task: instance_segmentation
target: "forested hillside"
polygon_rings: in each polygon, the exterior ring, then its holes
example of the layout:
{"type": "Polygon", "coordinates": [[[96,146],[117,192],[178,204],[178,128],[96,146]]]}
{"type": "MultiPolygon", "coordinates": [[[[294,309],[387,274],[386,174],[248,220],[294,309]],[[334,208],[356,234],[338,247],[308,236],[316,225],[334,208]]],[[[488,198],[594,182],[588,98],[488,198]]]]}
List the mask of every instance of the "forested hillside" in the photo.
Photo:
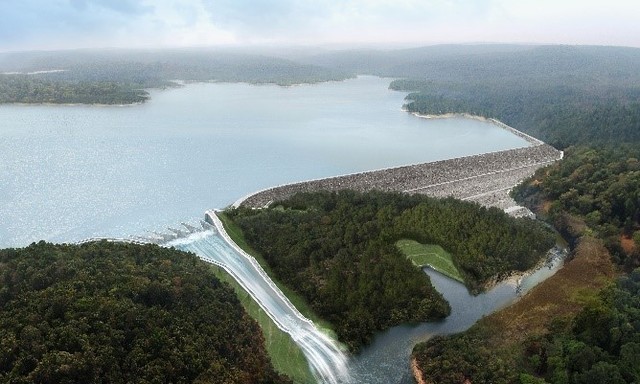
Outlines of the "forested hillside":
{"type": "Polygon", "coordinates": [[[415,92],[408,96],[408,110],[425,114],[459,113],[464,112],[498,119],[560,148],[579,143],[587,144],[640,141],[640,80],[637,69],[640,65],[640,50],[631,48],[550,46],[534,48],[520,52],[464,55],[428,61],[403,71],[404,66],[397,66],[389,71],[406,79],[392,82],[391,88],[415,92]]]}
{"type": "Polygon", "coordinates": [[[498,119],[561,149],[574,144],[614,143],[640,140],[640,48],[584,46],[531,46],[494,44],[490,45],[448,45],[400,50],[377,50],[334,52],[321,54],[308,58],[308,62],[346,71],[353,71],[398,79],[391,83],[391,89],[412,92],[407,98],[407,110],[424,114],[467,113],[498,119]]]}
{"type": "Polygon", "coordinates": [[[102,242],[82,245],[55,245],[41,242],[22,249],[0,250],[0,382],[9,383],[248,383],[286,383],[291,381],[274,372],[264,349],[264,341],[258,326],[244,311],[233,291],[213,276],[208,266],[192,255],[156,246],[143,246],[102,242]]]}
{"type": "Polygon", "coordinates": [[[265,83],[288,85],[346,79],[354,74],[307,64],[303,64],[277,57],[259,54],[224,50],[184,49],[151,51],[137,50],[70,51],[0,53],[0,98],[0,103],[81,103],[124,104],[146,101],[146,93],[142,89],[176,86],[175,80],[190,82],[197,81],[265,83]]]}
{"type": "Polygon", "coordinates": [[[598,294],[574,317],[563,311],[565,316],[548,319],[551,324],[547,333],[534,332],[505,339],[505,328],[517,333],[517,328],[503,317],[508,316],[519,316],[517,311],[510,311],[504,316],[491,316],[465,333],[447,337],[437,337],[414,348],[414,356],[422,370],[424,379],[436,383],[462,383],[466,381],[475,383],[568,384],[614,384],[637,383],[640,379],[639,361],[640,351],[640,269],[627,276],[620,278],[617,283],[606,288],[598,294]],[[489,322],[497,322],[503,329],[496,328],[489,322]]]}
{"type": "Polygon", "coordinates": [[[145,102],[148,98],[148,93],[139,86],[113,82],[93,82],[59,81],[50,80],[45,76],[23,75],[0,75],[0,103],[58,103],[73,104],[77,103],[92,104],[128,104],[145,102]]]}
{"type": "Polygon", "coordinates": [[[640,160],[640,145],[621,145],[616,147],[574,147],[567,152],[565,160],[536,173],[532,179],[515,189],[514,196],[547,216],[552,223],[569,238],[574,237],[581,227],[589,227],[595,236],[604,239],[606,246],[613,255],[617,263],[629,270],[640,266],[640,160]]]}
{"type": "Polygon", "coordinates": [[[514,196],[559,230],[571,244],[572,258],[560,273],[542,284],[518,303],[487,318],[463,334],[435,339],[415,347],[414,354],[425,380],[437,382],[510,383],[638,383],[637,346],[639,340],[637,291],[638,271],[630,272],[640,265],[640,208],[638,204],[640,140],[640,50],[628,48],[594,47],[545,47],[517,53],[470,57],[440,68],[442,77],[433,76],[433,69],[423,69],[422,75],[393,82],[392,88],[417,91],[409,95],[407,109],[426,114],[456,113],[461,112],[493,117],[566,150],[564,159],[538,172],[514,191],[514,196]],[[614,265],[623,276],[617,286],[600,290],[612,280],[614,265]]]}
{"type": "Polygon", "coordinates": [[[429,279],[420,269],[413,266],[394,245],[398,239],[412,239],[427,244],[437,244],[452,253],[454,262],[463,275],[469,288],[477,292],[493,277],[530,268],[554,245],[553,235],[541,225],[528,219],[514,219],[497,209],[487,209],[474,204],[451,199],[437,200],[425,196],[374,192],[363,194],[345,191],[337,193],[299,194],[285,201],[273,204],[274,208],[255,210],[243,208],[228,211],[228,215],[240,226],[247,240],[267,261],[278,279],[302,295],[319,315],[333,324],[340,339],[355,350],[367,342],[375,332],[406,322],[430,321],[446,316],[449,312],[448,305],[429,283],[429,279]]]}

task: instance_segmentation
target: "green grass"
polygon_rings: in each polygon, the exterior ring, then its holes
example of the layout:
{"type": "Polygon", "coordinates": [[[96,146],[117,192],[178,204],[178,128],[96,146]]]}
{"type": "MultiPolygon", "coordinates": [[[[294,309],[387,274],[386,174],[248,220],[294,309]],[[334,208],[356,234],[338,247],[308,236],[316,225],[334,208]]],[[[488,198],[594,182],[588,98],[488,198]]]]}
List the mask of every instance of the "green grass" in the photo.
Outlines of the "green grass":
{"type": "Polygon", "coordinates": [[[279,329],[262,309],[238,283],[227,273],[223,269],[216,266],[211,266],[212,270],[219,279],[227,283],[233,288],[246,311],[252,318],[258,322],[265,338],[265,345],[274,367],[278,372],[286,375],[292,379],[294,383],[305,384],[315,384],[316,382],[312,374],[307,361],[302,352],[289,335],[279,329]]]}
{"type": "Polygon", "coordinates": [[[464,278],[454,264],[451,254],[438,245],[422,244],[413,240],[403,239],[396,242],[398,249],[417,267],[423,267],[428,266],[441,273],[451,278],[464,283],[464,278]]]}

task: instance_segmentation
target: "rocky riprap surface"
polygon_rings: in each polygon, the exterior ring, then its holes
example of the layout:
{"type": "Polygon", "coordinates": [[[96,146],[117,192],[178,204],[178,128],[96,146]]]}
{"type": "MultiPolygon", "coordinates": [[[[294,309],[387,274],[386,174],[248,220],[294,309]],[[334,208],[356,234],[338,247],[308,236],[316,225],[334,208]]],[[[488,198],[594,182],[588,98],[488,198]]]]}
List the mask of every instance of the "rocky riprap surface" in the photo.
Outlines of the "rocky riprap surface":
{"type": "Polygon", "coordinates": [[[333,191],[348,189],[364,192],[372,190],[418,193],[436,197],[452,196],[460,199],[475,201],[486,206],[496,206],[515,216],[530,215],[529,211],[517,205],[508,195],[510,189],[534,173],[538,169],[562,158],[563,153],[548,145],[538,141],[531,142],[532,146],[496,152],[406,166],[397,167],[283,185],[260,191],[236,202],[233,206],[246,206],[256,208],[265,207],[275,201],[282,200],[298,192],[333,191]]]}

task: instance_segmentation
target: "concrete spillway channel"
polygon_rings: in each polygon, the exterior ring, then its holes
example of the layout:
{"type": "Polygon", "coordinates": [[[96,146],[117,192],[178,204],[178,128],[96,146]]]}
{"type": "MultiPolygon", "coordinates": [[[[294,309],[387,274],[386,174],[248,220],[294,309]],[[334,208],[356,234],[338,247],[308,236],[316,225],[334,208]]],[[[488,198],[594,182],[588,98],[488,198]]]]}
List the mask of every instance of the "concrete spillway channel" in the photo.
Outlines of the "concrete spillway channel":
{"type": "Polygon", "coordinates": [[[348,371],[348,358],[337,342],[322,332],[308,319],[303,316],[273,282],[253,257],[247,254],[234,243],[228,236],[215,212],[207,211],[206,215],[207,221],[214,225],[215,229],[190,235],[164,244],[185,251],[193,252],[204,260],[221,267],[231,275],[251,296],[281,330],[289,334],[305,355],[318,381],[324,383],[336,384],[349,382],[348,371]]]}

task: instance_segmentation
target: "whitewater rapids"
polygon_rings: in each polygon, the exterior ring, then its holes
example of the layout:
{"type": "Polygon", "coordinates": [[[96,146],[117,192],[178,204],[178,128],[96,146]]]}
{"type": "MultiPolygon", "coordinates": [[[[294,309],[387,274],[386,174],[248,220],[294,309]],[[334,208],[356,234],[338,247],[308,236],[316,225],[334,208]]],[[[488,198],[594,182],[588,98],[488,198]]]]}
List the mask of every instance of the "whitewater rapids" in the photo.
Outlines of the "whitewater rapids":
{"type": "Polygon", "coordinates": [[[289,334],[305,355],[314,375],[319,382],[331,384],[341,384],[351,382],[348,371],[348,358],[338,343],[317,328],[314,323],[302,315],[292,304],[268,276],[254,258],[243,251],[229,238],[215,212],[207,212],[207,216],[217,229],[192,234],[186,237],[172,241],[166,244],[177,249],[194,253],[203,260],[221,267],[231,275],[251,296],[281,330],[289,334]]]}

